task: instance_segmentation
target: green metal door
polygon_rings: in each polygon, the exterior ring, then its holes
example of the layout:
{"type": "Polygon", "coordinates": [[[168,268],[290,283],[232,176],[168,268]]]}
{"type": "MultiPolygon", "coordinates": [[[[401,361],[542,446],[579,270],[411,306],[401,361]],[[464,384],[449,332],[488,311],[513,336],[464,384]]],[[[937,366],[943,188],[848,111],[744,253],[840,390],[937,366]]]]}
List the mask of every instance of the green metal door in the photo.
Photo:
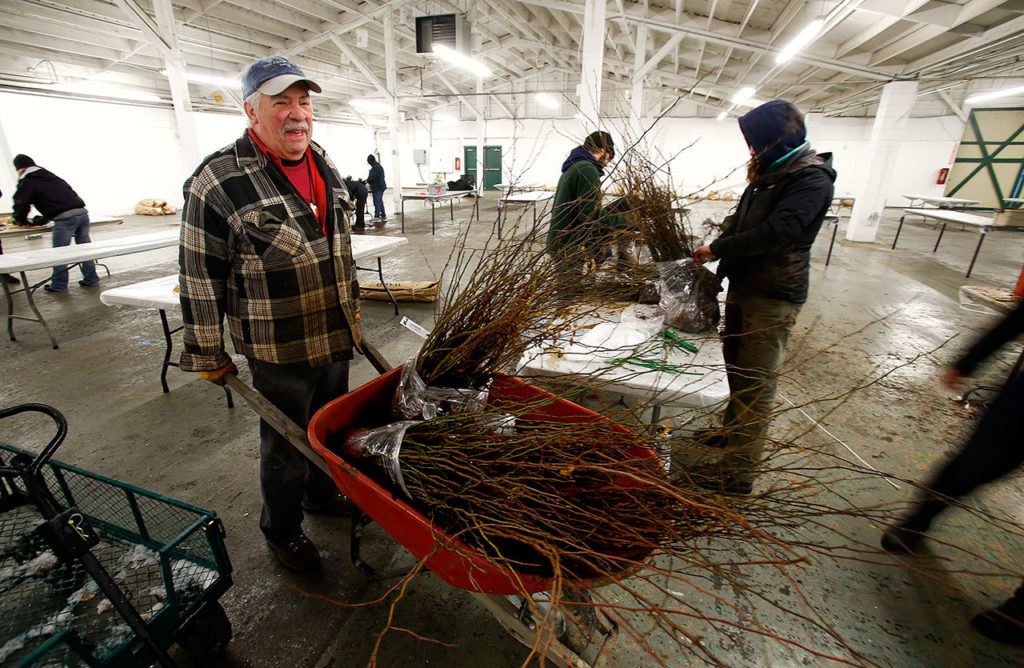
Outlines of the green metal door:
{"type": "Polygon", "coordinates": [[[476,145],[472,146],[464,146],[464,155],[463,170],[465,174],[473,179],[476,184],[476,145]]]}
{"type": "MultiPolygon", "coordinates": [[[[484,176],[482,185],[485,190],[495,190],[495,185],[501,182],[502,166],[502,146],[484,146],[484,176]]],[[[464,173],[472,178],[476,184],[481,185],[476,176],[476,145],[464,146],[464,173]]]]}
{"type": "Polygon", "coordinates": [[[502,165],[502,151],[501,146],[484,146],[484,173],[483,186],[485,190],[494,190],[497,183],[501,183],[502,165]]]}

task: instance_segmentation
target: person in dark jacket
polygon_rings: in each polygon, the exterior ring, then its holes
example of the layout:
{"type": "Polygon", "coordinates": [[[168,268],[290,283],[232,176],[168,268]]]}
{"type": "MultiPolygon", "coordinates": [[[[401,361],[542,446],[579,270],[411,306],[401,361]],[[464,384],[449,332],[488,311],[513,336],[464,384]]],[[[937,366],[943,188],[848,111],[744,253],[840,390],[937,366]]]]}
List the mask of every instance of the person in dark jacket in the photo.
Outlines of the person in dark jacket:
{"type": "Polygon", "coordinates": [[[547,236],[547,252],[572,267],[582,267],[589,259],[599,263],[606,256],[609,232],[625,225],[624,217],[606,212],[602,205],[601,179],[605,168],[615,155],[613,139],[608,132],[596,131],[587,136],[582,145],[573,149],[562,165],[562,173],[557,185],[552,215],[547,236]]]}
{"type": "MultiPolygon", "coordinates": [[[[53,247],[69,246],[73,238],[76,244],[90,243],[88,212],[83,201],[67,182],[47,170],[37,166],[31,157],[19,153],[13,160],[19,179],[14,197],[14,220],[17,225],[27,225],[30,208],[34,206],[45,219],[53,221],[52,242],[53,247]]],[[[50,282],[43,288],[48,292],[67,293],[68,269],[66,265],[54,266],[50,282]]],[[[78,284],[87,287],[95,287],[100,284],[93,260],[79,264],[84,278],[78,284]]]]}
{"type": "MultiPolygon", "coordinates": [[[[947,462],[923,485],[910,512],[884,532],[881,543],[886,550],[897,553],[914,553],[921,545],[933,521],[954,502],[984,485],[998,480],[1019,469],[1024,461],[1024,448],[1020,447],[1020,410],[1024,403],[1024,374],[1015,371],[1007,380],[959,453],[947,462]]],[[[971,375],[982,362],[1005,344],[1024,333],[1024,301],[991,330],[984,335],[944,373],[941,380],[950,389],[957,390],[963,378],[971,375]]],[[[1024,584],[1013,596],[998,607],[976,615],[971,622],[974,628],[988,637],[1001,642],[1024,646],[1024,584]]]]}
{"type": "Polygon", "coordinates": [[[352,228],[356,230],[361,230],[365,229],[365,212],[368,193],[368,189],[366,185],[363,181],[354,179],[352,176],[346,176],[344,182],[350,197],[355,203],[356,221],[352,228]]]}
{"type": "Polygon", "coordinates": [[[367,161],[370,166],[369,174],[366,181],[369,189],[372,195],[374,208],[374,218],[380,220],[385,220],[386,216],[384,204],[384,193],[387,187],[384,170],[373,154],[367,156],[367,161]]]}
{"type": "Polygon", "coordinates": [[[752,110],[738,120],[749,147],[748,186],[741,197],[735,213],[727,218],[723,233],[714,241],[693,251],[698,265],[719,257],[719,276],[730,278],[723,335],[723,351],[731,394],[725,413],[721,474],[716,483],[725,493],[750,493],[762,456],[775,398],[777,377],[789,334],[808,293],[810,250],[832,200],[836,174],[831,165],[831,154],[816,155],[808,143],[802,114],[791,102],[776,99],[752,110]]]}

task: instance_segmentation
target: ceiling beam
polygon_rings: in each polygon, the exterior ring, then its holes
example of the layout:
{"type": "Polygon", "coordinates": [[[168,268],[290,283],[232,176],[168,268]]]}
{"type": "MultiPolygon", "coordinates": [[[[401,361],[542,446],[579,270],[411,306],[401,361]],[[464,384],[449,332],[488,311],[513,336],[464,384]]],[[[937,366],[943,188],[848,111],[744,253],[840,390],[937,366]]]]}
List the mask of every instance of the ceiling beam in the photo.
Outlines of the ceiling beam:
{"type": "MultiPolygon", "coordinates": [[[[624,15],[630,22],[646,24],[659,30],[671,33],[681,33],[697,37],[709,43],[731,46],[737,49],[758,54],[777,54],[781,49],[769,43],[755,41],[751,39],[726,35],[719,32],[714,28],[710,29],[698,26],[689,22],[677,25],[670,19],[664,18],[653,12],[646,14],[628,12],[624,15]]],[[[832,58],[814,55],[806,52],[795,55],[794,60],[836,71],[843,71],[883,81],[901,77],[897,72],[832,58]]],[[[582,7],[560,0],[519,0],[528,4],[539,4],[576,13],[582,13],[582,7]]],[[[661,12],[667,14],[671,12],[661,12]]]]}
{"type": "Polygon", "coordinates": [[[633,74],[634,81],[640,81],[655,67],[666,57],[668,53],[675,49],[685,36],[683,33],[677,33],[672,35],[666,43],[649,59],[633,74]]]}
{"type": "Polygon", "coordinates": [[[330,39],[350,62],[362,73],[378,92],[390,98],[390,93],[377,77],[346,43],[335,34],[331,34],[330,39]]]}
{"type": "Polygon", "coordinates": [[[964,24],[985,13],[997,8],[1003,4],[1004,0],[974,0],[960,7],[950,26],[930,25],[923,25],[914,30],[911,35],[897,40],[892,44],[874,53],[869,62],[872,67],[888,62],[906,52],[919,47],[931,40],[942,36],[949,32],[951,28],[955,28],[964,24]]]}

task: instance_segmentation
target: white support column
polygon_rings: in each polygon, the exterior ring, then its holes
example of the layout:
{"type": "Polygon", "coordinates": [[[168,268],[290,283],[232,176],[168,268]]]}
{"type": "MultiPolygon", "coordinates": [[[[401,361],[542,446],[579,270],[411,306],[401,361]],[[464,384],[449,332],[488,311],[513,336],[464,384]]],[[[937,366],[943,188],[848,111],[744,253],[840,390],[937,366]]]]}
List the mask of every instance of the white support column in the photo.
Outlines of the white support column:
{"type": "Polygon", "coordinates": [[[476,140],[477,184],[478,192],[482,194],[484,185],[484,172],[485,158],[484,153],[485,131],[485,121],[483,112],[484,100],[479,94],[483,92],[483,79],[477,78],[476,90],[478,94],[476,109],[476,140]]]}
{"type": "Polygon", "coordinates": [[[585,135],[600,127],[601,91],[603,76],[603,58],[604,54],[606,5],[606,0],[586,0],[585,4],[582,29],[583,36],[581,78],[578,91],[582,130],[585,135]]]}
{"type": "Polygon", "coordinates": [[[633,78],[633,84],[630,102],[630,131],[632,135],[630,143],[638,141],[643,131],[644,88],[645,76],[639,73],[646,59],[646,48],[648,32],[648,25],[640,24],[637,29],[635,44],[633,78]]]}
{"type": "Polygon", "coordinates": [[[388,95],[390,95],[388,120],[389,136],[391,144],[391,162],[390,171],[387,178],[393,190],[393,214],[401,211],[401,141],[399,127],[399,110],[397,94],[397,76],[394,33],[394,13],[392,9],[387,9],[383,15],[385,50],[386,83],[388,95]]]}
{"type": "Polygon", "coordinates": [[[847,241],[870,242],[875,240],[885,203],[886,190],[893,173],[900,142],[899,135],[904,126],[915,101],[918,85],[917,81],[892,81],[884,86],[871,134],[864,163],[867,167],[867,174],[859,188],[854,192],[856,199],[846,234],[847,241]]]}
{"type": "Polygon", "coordinates": [[[0,163],[0,190],[2,190],[4,203],[0,204],[0,210],[9,211],[13,210],[13,197],[17,182],[17,173],[13,166],[13,154],[10,146],[3,126],[2,119],[0,119],[0,163]]]}
{"type": "Polygon", "coordinates": [[[171,0],[154,0],[154,7],[158,27],[169,49],[162,49],[163,61],[168,74],[169,87],[171,93],[179,142],[179,148],[183,172],[189,174],[197,167],[201,157],[188,86],[185,76],[185,63],[176,35],[171,0]]]}

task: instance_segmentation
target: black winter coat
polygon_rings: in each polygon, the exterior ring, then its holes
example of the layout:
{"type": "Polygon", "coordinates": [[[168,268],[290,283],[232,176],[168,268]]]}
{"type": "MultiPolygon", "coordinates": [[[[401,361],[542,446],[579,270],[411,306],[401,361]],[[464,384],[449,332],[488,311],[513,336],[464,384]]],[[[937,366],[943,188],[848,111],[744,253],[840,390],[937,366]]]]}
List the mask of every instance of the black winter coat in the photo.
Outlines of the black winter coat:
{"type": "Polygon", "coordinates": [[[711,245],[712,254],[721,259],[718,275],[730,278],[730,289],[749,295],[778,299],[798,304],[806,302],[809,285],[810,250],[833,198],[836,171],[831,167],[832,153],[818,155],[812,152],[795,158],[776,172],[747,187],[721,235],[711,245]]]}
{"type": "Polygon", "coordinates": [[[45,169],[39,168],[26,174],[19,180],[14,197],[13,217],[18,224],[26,224],[31,205],[35,207],[45,219],[50,220],[67,211],[85,207],[85,203],[67,182],[45,169]]]}

